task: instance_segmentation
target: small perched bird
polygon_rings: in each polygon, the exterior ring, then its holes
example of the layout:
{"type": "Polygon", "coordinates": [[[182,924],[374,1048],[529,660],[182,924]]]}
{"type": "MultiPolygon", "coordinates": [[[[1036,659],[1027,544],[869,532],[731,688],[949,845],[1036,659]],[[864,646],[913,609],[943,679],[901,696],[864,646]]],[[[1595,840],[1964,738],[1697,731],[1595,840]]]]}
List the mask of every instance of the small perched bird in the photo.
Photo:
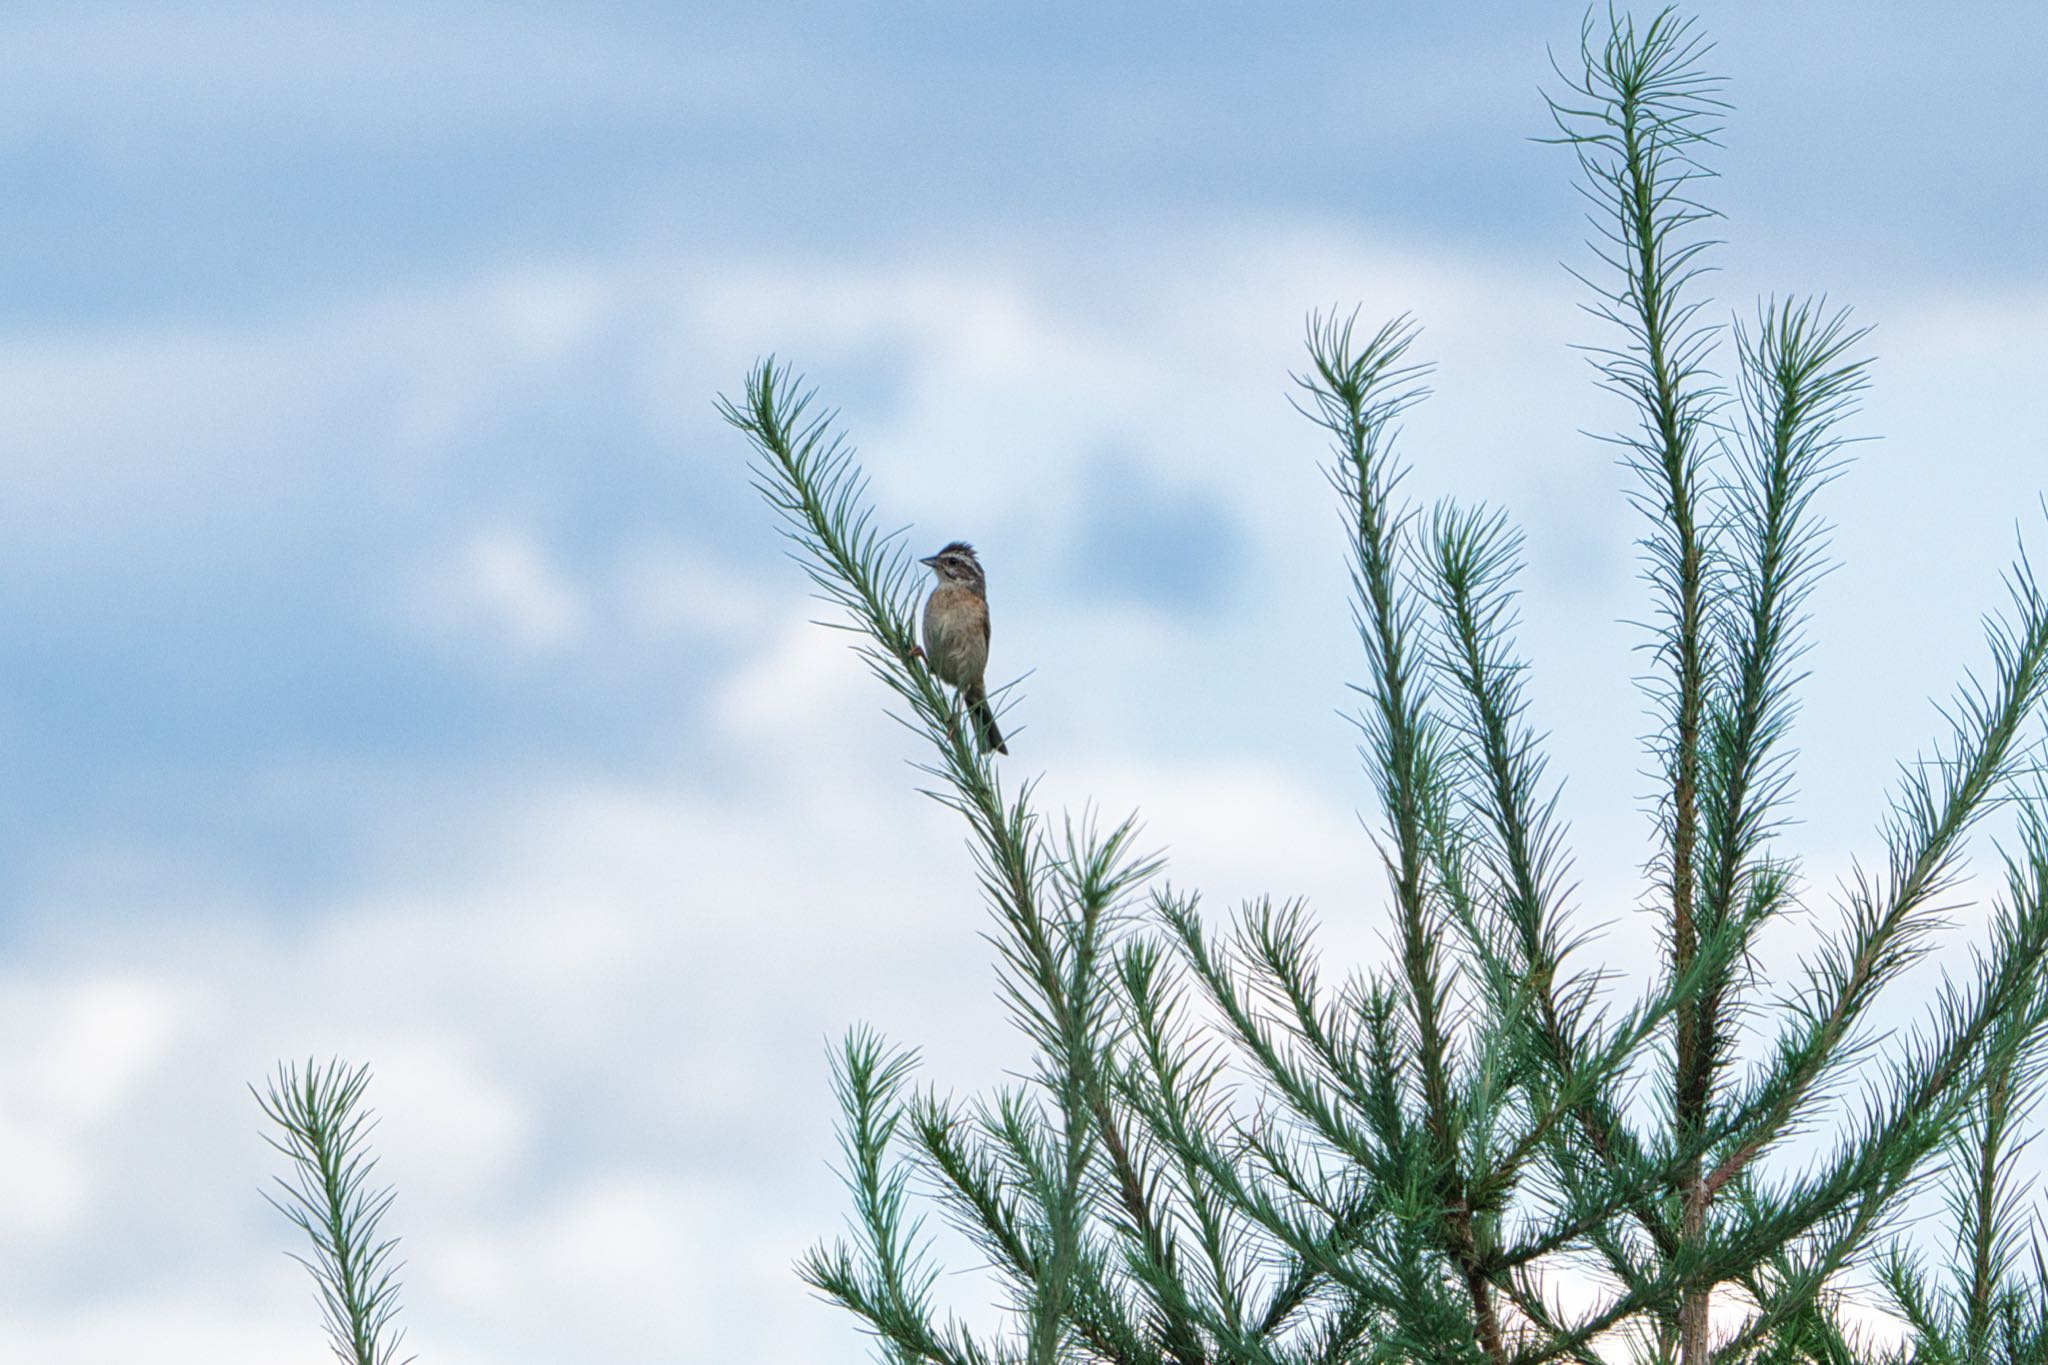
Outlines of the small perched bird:
{"type": "Polygon", "coordinates": [[[922,622],[924,651],[935,675],[956,689],[974,721],[983,751],[1008,752],[987,699],[984,680],[990,634],[985,575],[970,544],[954,541],[920,562],[933,570],[937,581],[926,602],[922,622]]]}

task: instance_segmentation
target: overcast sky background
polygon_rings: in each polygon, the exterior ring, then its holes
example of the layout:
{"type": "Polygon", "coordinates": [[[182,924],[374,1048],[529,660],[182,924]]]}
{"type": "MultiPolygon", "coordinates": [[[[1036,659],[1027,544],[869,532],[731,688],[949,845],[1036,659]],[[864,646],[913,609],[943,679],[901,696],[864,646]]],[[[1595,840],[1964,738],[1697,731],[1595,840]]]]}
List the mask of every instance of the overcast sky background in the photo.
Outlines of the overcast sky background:
{"type": "MultiPolygon", "coordinates": [[[[246,1089],[285,1055],[367,1060],[405,1253],[408,1343],[428,1363],[864,1360],[852,1323],[805,1296],[789,1263],[840,1223],[824,1050],[857,1019],[924,1048],[931,1081],[980,1089],[1015,1065],[960,831],[915,791],[908,741],[806,594],[711,403],[768,350],[807,371],[861,448],[884,522],[980,546],[992,580],[995,674],[1026,673],[1008,776],[1044,775],[1047,800],[1144,811],[1150,838],[1217,907],[1257,892],[1310,896],[1337,957],[1376,952],[1383,891],[1365,838],[1345,683],[1361,676],[1320,441],[1285,403],[1307,310],[1331,304],[1419,316],[1437,395],[1407,423],[1415,490],[1504,504],[1528,531],[1524,641],[1538,722],[1552,731],[1589,921],[1617,920],[1598,952],[1636,966],[1651,932],[1629,909],[1643,852],[1632,521],[1611,452],[1581,434],[1623,420],[1571,346],[1606,339],[1562,266],[1587,260],[1568,153],[1540,145],[1547,46],[1574,47],[1579,6],[1257,5],[1227,18],[1164,5],[21,5],[0,16],[0,1357],[56,1364],[321,1361],[311,1290],[256,1189],[274,1168],[246,1089]]],[[[1895,762],[1931,739],[2022,527],[2040,554],[2048,357],[2048,190],[2035,88],[2048,22],[2042,6],[1864,4],[1717,4],[1708,17],[1735,110],[1710,196],[1729,215],[1711,286],[1723,317],[1772,292],[1825,292],[1878,330],[1858,464],[1823,500],[1843,566],[1817,593],[1797,837],[1826,922],[1828,886],[1870,839],[1895,762]]]]}

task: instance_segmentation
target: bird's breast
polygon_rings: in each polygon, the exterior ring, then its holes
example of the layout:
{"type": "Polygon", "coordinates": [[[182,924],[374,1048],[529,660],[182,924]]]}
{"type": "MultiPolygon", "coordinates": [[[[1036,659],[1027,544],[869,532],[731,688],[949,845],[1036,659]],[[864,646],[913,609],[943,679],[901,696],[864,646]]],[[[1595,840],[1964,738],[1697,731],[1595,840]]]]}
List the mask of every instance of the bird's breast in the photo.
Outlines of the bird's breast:
{"type": "Polygon", "coordinates": [[[949,585],[936,588],[927,600],[923,620],[924,648],[936,674],[951,685],[960,686],[979,677],[986,662],[987,638],[987,606],[979,596],[964,587],[949,585]]]}

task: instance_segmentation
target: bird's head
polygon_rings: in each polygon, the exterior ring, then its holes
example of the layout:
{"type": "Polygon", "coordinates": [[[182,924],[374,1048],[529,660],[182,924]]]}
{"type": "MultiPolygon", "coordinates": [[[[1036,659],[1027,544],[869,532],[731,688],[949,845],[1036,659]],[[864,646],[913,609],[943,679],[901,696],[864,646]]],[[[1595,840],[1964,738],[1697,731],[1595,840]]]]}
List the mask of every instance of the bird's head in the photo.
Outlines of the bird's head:
{"type": "Polygon", "coordinates": [[[931,568],[942,583],[965,583],[979,590],[985,589],[985,576],[971,545],[957,541],[947,545],[933,555],[923,558],[919,562],[931,568]]]}

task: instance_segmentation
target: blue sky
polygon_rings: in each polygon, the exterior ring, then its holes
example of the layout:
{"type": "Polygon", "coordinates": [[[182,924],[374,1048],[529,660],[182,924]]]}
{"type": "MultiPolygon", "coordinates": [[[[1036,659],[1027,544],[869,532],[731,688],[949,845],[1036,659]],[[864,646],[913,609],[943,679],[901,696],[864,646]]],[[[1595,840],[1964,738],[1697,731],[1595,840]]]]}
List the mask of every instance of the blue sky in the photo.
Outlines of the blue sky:
{"type": "MultiPolygon", "coordinates": [[[[805,369],[861,447],[885,521],[981,545],[994,585],[997,672],[1029,672],[1011,767],[1059,800],[1141,808],[1179,878],[1214,896],[1309,893],[1339,954],[1375,953],[1380,886],[1353,814],[1366,800],[1340,709],[1359,670],[1318,440],[1284,403],[1306,312],[1330,304],[1418,314],[1437,393],[1407,428],[1418,494],[1480,494],[1528,529],[1524,638],[1576,835],[1585,901],[1624,966],[1648,939],[1626,913],[1641,852],[1630,520],[1610,453],[1580,434],[1622,420],[1571,346],[1602,339],[1562,265],[1586,260],[1567,154],[1541,145],[1547,46],[1570,53],[1577,6],[1267,6],[1197,19],[1175,6],[12,6],[0,24],[0,926],[0,1355],[56,1362],[318,1360],[309,1295],[255,1189],[270,1169],[243,1086],[280,1057],[339,1052],[374,1064],[415,1348],[432,1361],[862,1360],[859,1338],[795,1286],[790,1259],[837,1226],[823,1042],[859,1018],[926,1047],[933,1080],[972,1089],[1013,1066],[958,832],[913,794],[905,741],[807,599],[711,403],[768,350],[805,369]]],[[[2038,550],[2047,473],[2029,396],[2048,390],[2048,193],[2031,90],[2048,26],[2039,6],[1724,5],[1705,15],[1734,104],[1711,198],[1728,216],[1711,286],[1723,317],[1769,292],[1825,292],[1878,330],[1858,464],[1825,500],[1843,567],[1818,593],[1799,813],[1817,905],[1872,829],[1893,764],[1930,739],[2022,526],[2038,550]]]]}

